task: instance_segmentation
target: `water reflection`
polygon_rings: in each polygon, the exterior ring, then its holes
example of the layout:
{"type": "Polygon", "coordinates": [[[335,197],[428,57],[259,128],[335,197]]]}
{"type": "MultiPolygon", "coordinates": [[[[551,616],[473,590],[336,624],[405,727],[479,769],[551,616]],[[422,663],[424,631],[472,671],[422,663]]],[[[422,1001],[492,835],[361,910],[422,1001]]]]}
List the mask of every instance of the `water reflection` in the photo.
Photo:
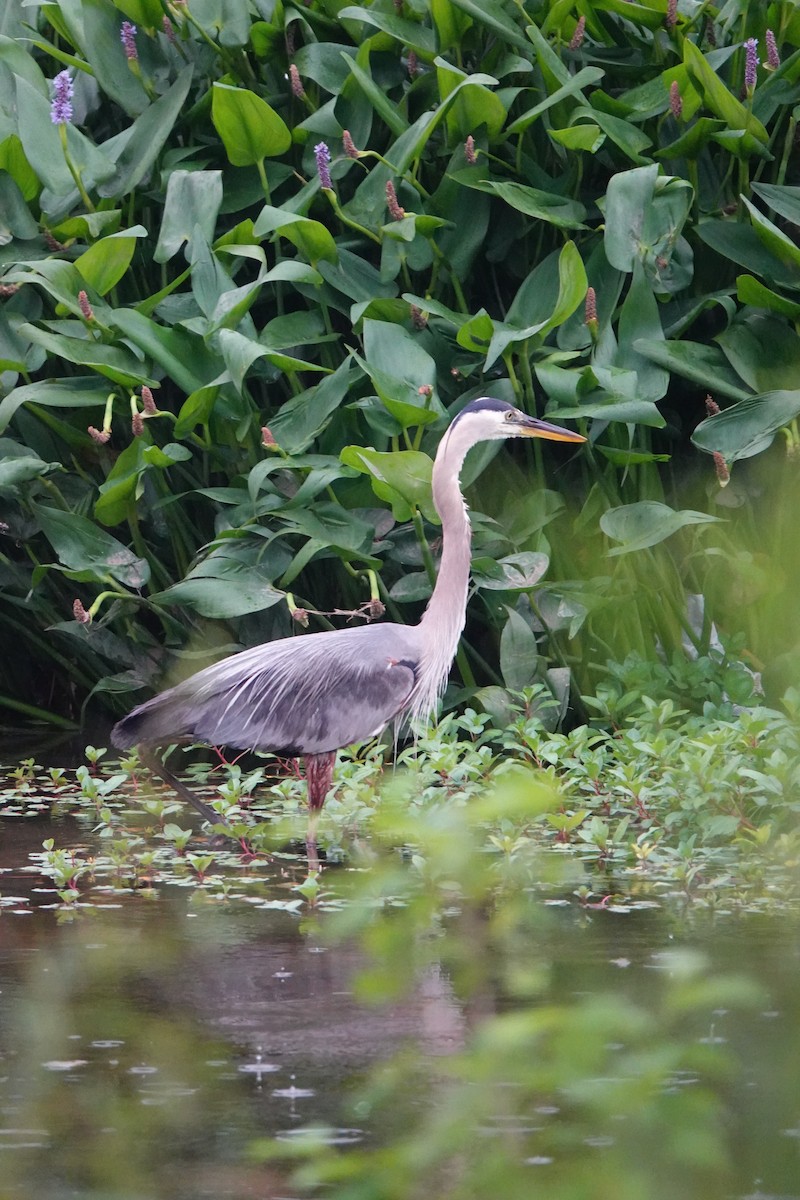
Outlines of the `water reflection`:
{"type": "MultiPolygon", "coordinates": [[[[342,1155],[358,1164],[352,1186],[363,1196],[409,1196],[426,1170],[431,1196],[493,1196],[500,1177],[507,1196],[529,1195],[532,1188],[558,1200],[597,1197],[790,1196],[800,1193],[800,959],[797,918],[691,916],[657,908],[624,914],[525,900],[533,915],[511,928],[481,904],[453,906],[449,930],[418,923],[410,950],[406,909],[383,918],[379,933],[341,943],[291,914],[166,888],[156,895],[123,894],[60,924],[58,911],[21,903],[0,917],[0,1198],[134,1198],[284,1197],[302,1194],[291,1162],[275,1157],[274,1142],[306,1155],[321,1135],[334,1154],[304,1169],[311,1190],[333,1178],[342,1155]],[[386,995],[383,966],[392,966],[397,990],[386,995]]],[[[3,896],[42,885],[41,879],[0,874],[3,896]]]]}

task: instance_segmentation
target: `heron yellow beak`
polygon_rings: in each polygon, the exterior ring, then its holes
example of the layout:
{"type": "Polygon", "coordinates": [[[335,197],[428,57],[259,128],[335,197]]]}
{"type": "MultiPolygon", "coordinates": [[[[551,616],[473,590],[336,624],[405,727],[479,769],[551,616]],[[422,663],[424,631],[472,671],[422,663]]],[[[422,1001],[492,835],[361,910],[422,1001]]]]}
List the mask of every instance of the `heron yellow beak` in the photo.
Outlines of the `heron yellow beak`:
{"type": "Polygon", "coordinates": [[[519,432],[522,436],[537,437],[549,440],[555,440],[576,443],[586,442],[586,438],[578,433],[538,419],[525,416],[524,421],[520,423],[519,432]]]}

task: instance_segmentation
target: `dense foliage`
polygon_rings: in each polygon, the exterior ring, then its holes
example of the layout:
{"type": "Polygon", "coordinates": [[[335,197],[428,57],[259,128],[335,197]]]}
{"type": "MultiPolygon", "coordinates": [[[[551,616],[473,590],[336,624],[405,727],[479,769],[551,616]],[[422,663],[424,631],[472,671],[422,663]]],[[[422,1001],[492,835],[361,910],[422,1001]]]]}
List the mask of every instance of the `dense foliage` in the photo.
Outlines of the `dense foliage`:
{"type": "MultiPolygon", "coordinates": [[[[75,715],[86,695],[155,687],[177,653],[193,668],[221,649],[286,634],[312,609],[377,610],[414,620],[432,585],[436,533],[429,489],[431,457],[448,415],[467,398],[489,392],[582,428],[592,440],[578,456],[515,450],[472,491],[476,594],[459,673],[497,716],[514,692],[543,679],[563,705],[571,671],[585,694],[595,689],[607,659],[712,645],[712,623],[735,635],[779,690],[798,651],[785,629],[800,566],[790,526],[796,483],[800,289],[794,107],[800,100],[800,17],[793,4],[557,3],[498,0],[381,0],[367,8],[316,0],[298,9],[280,0],[62,0],[31,7],[9,0],[0,19],[1,398],[0,690],[11,707],[75,715]]],[[[466,472],[473,484],[488,452],[466,472]]]]}

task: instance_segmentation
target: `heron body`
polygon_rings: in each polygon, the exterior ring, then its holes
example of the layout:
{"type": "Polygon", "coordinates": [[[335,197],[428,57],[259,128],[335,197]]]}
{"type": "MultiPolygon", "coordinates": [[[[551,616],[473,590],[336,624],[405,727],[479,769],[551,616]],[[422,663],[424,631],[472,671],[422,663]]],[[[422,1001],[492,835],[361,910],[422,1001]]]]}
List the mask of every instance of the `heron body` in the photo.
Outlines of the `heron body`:
{"type": "MultiPolygon", "coordinates": [[[[452,422],[438,448],[432,475],[433,499],[442,522],[442,555],[435,588],[420,623],[409,626],[388,622],[277,640],[238,653],[200,671],[134,709],[112,731],[113,744],[120,749],[188,740],[304,758],[311,813],[319,812],[331,785],[336,750],[377,735],[394,719],[405,715],[424,720],[434,710],[445,685],[465,622],[470,565],[470,528],[466,506],[459,486],[459,473],[469,448],[482,441],[528,436],[573,442],[585,441],[583,436],[528,416],[504,402],[491,398],[472,400],[452,422]]],[[[180,792],[210,820],[219,818],[182,786],[180,792]]]]}

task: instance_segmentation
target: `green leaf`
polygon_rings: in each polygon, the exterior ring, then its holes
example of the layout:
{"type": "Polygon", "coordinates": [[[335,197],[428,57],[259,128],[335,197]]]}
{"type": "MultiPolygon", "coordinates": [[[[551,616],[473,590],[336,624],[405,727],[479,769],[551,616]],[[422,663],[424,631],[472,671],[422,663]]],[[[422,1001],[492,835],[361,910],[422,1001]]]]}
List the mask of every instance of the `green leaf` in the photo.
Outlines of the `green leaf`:
{"type": "Polygon", "coordinates": [[[86,407],[97,407],[104,402],[109,390],[107,382],[94,376],[84,376],[61,381],[55,380],[44,380],[15,388],[0,401],[0,435],[5,431],[17,410],[27,402],[48,407],[71,409],[86,407]]]}
{"type": "Polygon", "coordinates": [[[186,578],[153,597],[154,603],[185,606],[210,619],[229,619],[264,610],[282,601],[286,594],[275,588],[265,566],[244,562],[233,549],[225,548],[216,550],[193,569],[186,578]]]}
{"type": "Polygon", "coordinates": [[[136,238],[146,236],[146,230],[139,226],[133,229],[98,240],[76,259],[74,264],[86,283],[100,295],[106,295],[125,275],[130,265],[136,246],[136,238]]]}
{"type": "Polygon", "coordinates": [[[497,0],[450,0],[453,4],[471,17],[480,25],[484,25],[498,35],[501,42],[513,46],[524,54],[529,53],[529,43],[502,6],[497,0]]]}
{"type": "MultiPolygon", "coordinates": [[[[343,53],[351,74],[376,112],[395,136],[399,136],[408,130],[408,122],[396,106],[391,103],[389,99],[375,82],[370,74],[355,60],[343,53]]],[[[364,49],[367,62],[369,47],[365,44],[364,49]]]]}
{"type": "Polygon", "coordinates": [[[737,99],[729,88],[719,77],[697,46],[688,37],[683,40],[684,63],[692,79],[704,96],[707,106],[733,130],[747,131],[759,142],[766,146],[768,139],[768,134],[761,122],[737,99]]]}
{"type": "MultiPolygon", "coordinates": [[[[76,191],[74,180],[67,166],[58,129],[51,121],[50,106],[46,98],[22,78],[16,78],[16,87],[19,136],[27,159],[41,181],[55,196],[64,196],[76,191]]],[[[115,166],[90,140],[71,124],[65,127],[70,158],[81,175],[85,186],[89,188],[113,175],[115,166]]]]}
{"type": "Polygon", "coordinates": [[[548,136],[554,141],[572,151],[586,151],[594,154],[600,149],[605,140],[605,135],[596,124],[584,123],[561,129],[548,129],[548,136]]]}
{"type": "Polygon", "coordinates": [[[98,185],[98,192],[101,196],[120,198],[127,195],[135,189],[150,171],[173,129],[187,96],[194,68],[190,65],[184,69],[166,93],[148,107],[134,122],[130,128],[122,150],[116,160],[116,166],[113,176],[98,185]]]}
{"type": "Polygon", "coordinates": [[[800,390],[780,390],[749,397],[700,423],[692,434],[692,441],[697,447],[710,453],[718,451],[728,463],[759,453],[769,445],[776,432],[796,419],[800,412],[800,390]]]}
{"type": "Polygon", "coordinates": [[[715,339],[733,368],[753,391],[759,393],[792,388],[800,379],[800,338],[795,330],[776,317],[754,313],[736,320],[715,339]]]}
{"type": "MultiPolygon", "coordinates": [[[[599,81],[606,74],[600,67],[584,67],[562,85],[516,119],[505,132],[510,136],[524,132],[536,119],[550,108],[564,100],[577,95],[583,100],[583,94],[582,89],[599,81]]],[[[550,136],[554,136],[554,131],[550,130],[550,136]]]]}
{"type": "Polygon", "coordinates": [[[800,248],[786,234],[760,213],[743,194],[740,198],[748,210],[753,226],[759,238],[765,247],[781,262],[792,270],[800,270],[800,248]]]}
{"type": "Polygon", "coordinates": [[[322,223],[309,218],[267,205],[263,207],[255,223],[253,230],[254,237],[262,238],[272,233],[277,233],[292,243],[315,268],[322,261],[337,263],[339,256],[338,247],[331,233],[322,223]]]}
{"type": "Polygon", "coordinates": [[[737,296],[742,303],[755,307],[767,309],[787,317],[794,322],[800,320],[800,303],[792,301],[771,290],[753,277],[748,275],[739,275],[737,279],[737,296]]]}
{"type": "Polygon", "coordinates": [[[99,489],[99,496],[94,507],[95,517],[102,523],[109,526],[118,524],[129,517],[131,506],[142,492],[144,475],[151,469],[163,470],[178,462],[191,459],[191,452],[184,446],[170,442],[162,448],[146,444],[143,438],[135,438],[118,457],[105,482],[99,489]]]}
{"type": "Polygon", "coordinates": [[[190,245],[195,228],[199,228],[205,241],[209,243],[213,241],[216,222],[223,196],[222,173],[218,171],[192,171],[176,170],[169,177],[158,241],[153,257],[157,263],[168,262],[186,242],[190,245]]]}
{"type": "Polygon", "coordinates": [[[216,379],[219,373],[219,359],[197,335],[179,327],[167,329],[135,310],[122,308],[110,311],[107,317],[108,323],[129,339],[156,363],[172,381],[188,395],[216,379]]]}
{"type": "Polygon", "coordinates": [[[516,210],[526,215],[546,222],[563,229],[583,229],[587,211],[581,203],[566,197],[514,182],[507,183],[477,178],[468,171],[462,171],[453,176],[464,186],[498,196],[516,210]]]}
{"type": "Polygon", "coordinates": [[[689,525],[712,523],[718,521],[717,517],[691,510],[676,511],[661,503],[652,501],[642,501],[637,503],[617,507],[604,512],[600,519],[600,527],[609,538],[622,544],[609,551],[609,557],[618,556],[651,547],[663,541],[682,528],[689,525]]]}
{"type": "Polygon", "coordinates": [[[493,590],[527,591],[536,585],[546,573],[549,566],[549,556],[540,552],[522,552],[504,557],[496,563],[494,572],[480,574],[475,570],[475,581],[477,586],[484,589],[493,590]]]}
{"type": "Polygon", "coordinates": [[[347,446],[341,451],[340,458],[343,463],[369,476],[375,494],[381,499],[391,503],[395,521],[409,521],[417,509],[429,520],[439,523],[431,492],[432,461],[426,454],[416,451],[396,451],[392,453],[385,453],[358,446],[347,446]]]}
{"type": "MultiPolygon", "coordinates": [[[[789,252],[778,257],[767,248],[755,228],[731,220],[708,220],[700,223],[695,229],[699,238],[719,254],[767,279],[768,283],[800,288],[800,270],[789,252]]],[[[781,246],[782,252],[787,248],[781,246]]]]}
{"type": "Polygon", "coordinates": [[[52,546],[61,564],[72,570],[90,571],[100,583],[110,576],[126,586],[137,590],[146,585],[150,577],[150,568],[146,560],[138,557],[118,540],[86,518],[75,513],[32,503],[32,509],[45,535],[52,546]]]}
{"type": "Polygon", "coordinates": [[[356,376],[361,377],[348,358],[333,373],[318,384],[283,403],[277,415],[270,423],[270,428],[278,444],[290,454],[295,455],[305,450],[327,425],[346,397],[356,376]]]}
{"type": "Polygon", "coordinates": [[[706,389],[737,399],[745,399],[749,394],[741,379],[729,365],[722,353],[715,347],[687,341],[666,341],[639,338],[634,343],[635,351],[670,371],[688,379],[706,389]]]}
{"type": "Polygon", "coordinates": [[[90,367],[115,382],[128,386],[141,385],[154,386],[157,382],[128,348],[107,345],[90,339],[76,338],[50,332],[33,325],[25,323],[19,327],[19,334],[42,346],[57,359],[61,359],[84,366],[90,367]]]}
{"type": "Polygon", "coordinates": [[[229,161],[235,166],[248,166],[258,163],[266,157],[275,157],[287,152],[292,140],[290,131],[278,113],[258,95],[247,90],[215,82],[212,88],[212,120],[223,142],[229,161]]]}
{"type": "Polygon", "coordinates": [[[508,616],[500,638],[500,669],[505,686],[512,691],[519,692],[533,683],[537,674],[539,663],[539,652],[535,635],[523,617],[512,608],[507,607],[508,616]]]}
{"type": "Polygon", "coordinates": [[[337,20],[353,20],[375,26],[402,44],[426,56],[432,56],[436,53],[437,45],[435,34],[431,29],[415,21],[406,20],[394,13],[353,6],[347,6],[338,10],[337,20]]]}
{"type": "Polygon", "coordinates": [[[21,190],[13,178],[0,168],[0,246],[6,245],[14,239],[29,240],[38,236],[38,227],[31,214],[21,190]]]}

